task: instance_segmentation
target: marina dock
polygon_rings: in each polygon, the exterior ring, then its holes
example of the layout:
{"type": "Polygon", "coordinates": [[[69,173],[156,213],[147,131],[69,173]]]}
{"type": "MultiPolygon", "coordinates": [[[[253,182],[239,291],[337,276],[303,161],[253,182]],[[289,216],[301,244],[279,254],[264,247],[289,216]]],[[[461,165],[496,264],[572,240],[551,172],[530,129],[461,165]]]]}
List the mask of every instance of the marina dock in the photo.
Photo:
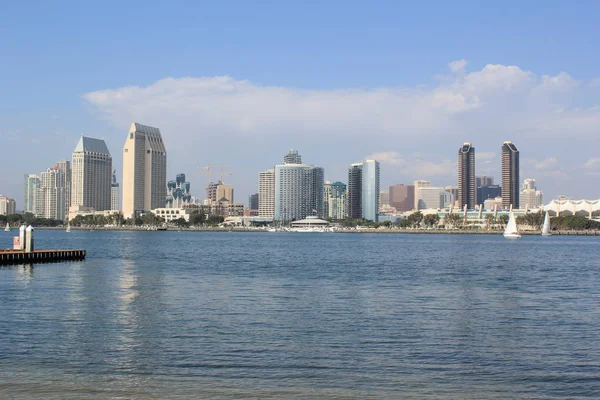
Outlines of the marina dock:
{"type": "Polygon", "coordinates": [[[4,250],[0,249],[0,265],[30,263],[41,263],[65,261],[78,260],[84,260],[86,255],[86,250],[35,250],[31,252],[27,252],[19,250],[4,250]]]}

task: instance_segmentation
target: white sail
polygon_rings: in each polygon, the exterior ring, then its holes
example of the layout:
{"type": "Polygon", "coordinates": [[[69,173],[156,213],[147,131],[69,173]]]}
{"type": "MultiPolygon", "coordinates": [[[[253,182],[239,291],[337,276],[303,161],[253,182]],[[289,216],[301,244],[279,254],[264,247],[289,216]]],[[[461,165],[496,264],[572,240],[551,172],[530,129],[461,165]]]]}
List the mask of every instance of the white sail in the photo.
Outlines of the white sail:
{"type": "Polygon", "coordinates": [[[549,236],[551,235],[550,230],[550,220],[548,212],[546,211],[543,225],[542,230],[542,236],[549,236]]]}
{"type": "Polygon", "coordinates": [[[507,224],[504,232],[504,236],[508,238],[518,238],[522,236],[519,234],[514,215],[511,210],[509,216],[509,220],[507,224]]]}
{"type": "Polygon", "coordinates": [[[69,221],[66,229],[66,232],[70,232],[71,230],[70,222],[69,221]]]}
{"type": "Polygon", "coordinates": [[[7,222],[6,226],[4,230],[6,231],[10,231],[10,226],[8,222],[7,222]]]}

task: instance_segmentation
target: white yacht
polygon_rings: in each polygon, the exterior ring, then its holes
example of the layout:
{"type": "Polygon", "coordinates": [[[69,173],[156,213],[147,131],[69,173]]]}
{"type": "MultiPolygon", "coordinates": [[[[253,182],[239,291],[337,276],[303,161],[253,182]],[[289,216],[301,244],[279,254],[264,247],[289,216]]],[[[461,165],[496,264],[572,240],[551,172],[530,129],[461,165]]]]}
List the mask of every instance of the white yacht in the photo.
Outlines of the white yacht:
{"type": "Polygon", "coordinates": [[[511,211],[509,215],[509,220],[506,226],[504,233],[504,237],[509,238],[520,238],[521,236],[519,233],[515,218],[513,212],[511,211]]]}

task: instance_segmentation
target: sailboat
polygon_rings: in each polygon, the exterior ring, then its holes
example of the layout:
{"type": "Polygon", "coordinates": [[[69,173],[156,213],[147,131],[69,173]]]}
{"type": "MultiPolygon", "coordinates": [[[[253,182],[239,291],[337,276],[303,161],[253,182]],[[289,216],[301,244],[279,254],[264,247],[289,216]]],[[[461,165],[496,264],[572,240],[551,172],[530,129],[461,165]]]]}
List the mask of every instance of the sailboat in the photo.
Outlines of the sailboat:
{"type": "Polygon", "coordinates": [[[70,220],[67,225],[66,230],[67,233],[71,231],[70,220]]]}
{"type": "Polygon", "coordinates": [[[7,222],[6,226],[4,230],[5,231],[7,232],[11,230],[9,223],[7,222]]]}
{"type": "Polygon", "coordinates": [[[504,237],[509,238],[520,238],[521,236],[518,231],[516,220],[513,213],[512,214],[512,210],[509,215],[509,220],[506,226],[504,233],[504,237]]]}
{"type": "Polygon", "coordinates": [[[548,211],[546,211],[541,235],[544,236],[549,236],[551,235],[550,230],[550,220],[549,216],[548,211]]]}

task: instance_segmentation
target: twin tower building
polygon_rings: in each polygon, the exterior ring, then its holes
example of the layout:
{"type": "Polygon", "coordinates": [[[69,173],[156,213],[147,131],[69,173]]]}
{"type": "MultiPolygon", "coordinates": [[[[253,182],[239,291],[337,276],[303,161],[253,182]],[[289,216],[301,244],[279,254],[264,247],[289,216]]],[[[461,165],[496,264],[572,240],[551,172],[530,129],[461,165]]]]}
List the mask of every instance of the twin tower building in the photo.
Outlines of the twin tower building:
{"type": "Polygon", "coordinates": [[[123,149],[122,205],[119,205],[118,185],[112,170],[112,156],[103,140],[86,137],[81,137],[72,155],[72,170],[68,177],[70,188],[65,188],[71,197],[66,201],[70,206],[70,217],[84,211],[122,210],[124,218],[129,218],[142,212],[165,206],[167,195],[167,152],[158,128],[133,123],[130,128],[123,149]]]}
{"type": "MultiPolygon", "coordinates": [[[[466,207],[469,209],[474,209],[476,205],[483,203],[484,199],[477,199],[477,192],[475,170],[475,149],[470,142],[464,142],[458,152],[458,203],[461,208],[466,207]]],[[[515,145],[509,141],[505,141],[502,145],[501,167],[502,183],[502,205],[503,209],[507,209],[511,208],[518,209],[520,206],[519,197],[520,193],[519,188],[519,151],[515,145]]]]}

